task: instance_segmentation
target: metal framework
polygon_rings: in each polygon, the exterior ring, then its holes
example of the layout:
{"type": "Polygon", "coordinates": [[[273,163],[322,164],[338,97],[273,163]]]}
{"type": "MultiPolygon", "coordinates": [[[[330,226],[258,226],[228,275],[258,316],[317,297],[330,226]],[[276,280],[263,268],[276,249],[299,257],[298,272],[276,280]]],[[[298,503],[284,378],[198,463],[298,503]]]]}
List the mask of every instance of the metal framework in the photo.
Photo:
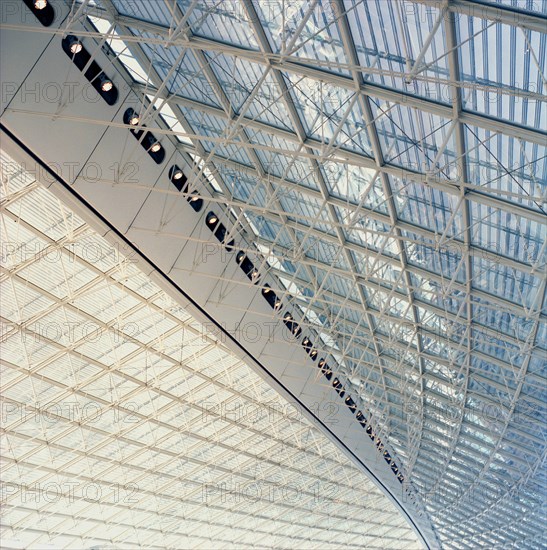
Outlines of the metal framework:
{"type": "Polygon", "coordinates": [[[213,203],[224,208],[236,231],[246,232],[256,244],[251,251],[278,280],[279,291],[294,301],[320,345],[332,355],[338,372],[350,382],[385,440],[395,450],[406,477],[419,492],[442,542],[447,548],[502,547],[536,547],[546,543],[543,528],[546,513],[545,448],[546,281],[547,135],[541,122],[546,116],[547,2],[536,0],[496,2],[467,1],[281,0],[264,3],[249,0],[132,2],[123,0],[74,3],[71,17],[58,33],[67,33],[75,20],[87,25],[81,37],[107,43],[113,63],[124,70],[129,83],[142,98],[141,118],[158,122],[157,134],[176,143],[181,155],[196,164],[190,180],[211,186],[213,203]]]}

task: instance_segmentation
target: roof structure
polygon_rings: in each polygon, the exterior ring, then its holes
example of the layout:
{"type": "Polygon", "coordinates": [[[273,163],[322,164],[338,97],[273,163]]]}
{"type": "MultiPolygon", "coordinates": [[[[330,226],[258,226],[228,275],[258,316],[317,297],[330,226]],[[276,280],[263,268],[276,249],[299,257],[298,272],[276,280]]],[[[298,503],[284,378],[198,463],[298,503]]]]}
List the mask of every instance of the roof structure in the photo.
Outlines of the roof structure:
{"type": "Polygon", "coordinates": [[[251,236],[253,254],[277,281],[277,292],[294,304],[317,345],[329,355],[329,363],[374,422],[376,432],[395,456],[405,479],[418,494],[443,548],[535,548],[547,545],[544,526],[547,514],[546,439],[547,315],[546,308],[547,110],[547,0],[470,1],[378,0],[159,0],[152,2],[100,0],[72,3],[62,29],[65,36],[77,22],[86,26],[79,34],[100,48],[123,73],[141,100],[135,109],[148,125],[153,122],[193,168],[189,181],[205,181],[209,192],[202,198],[223,211],[237,229],[251,236]]]}

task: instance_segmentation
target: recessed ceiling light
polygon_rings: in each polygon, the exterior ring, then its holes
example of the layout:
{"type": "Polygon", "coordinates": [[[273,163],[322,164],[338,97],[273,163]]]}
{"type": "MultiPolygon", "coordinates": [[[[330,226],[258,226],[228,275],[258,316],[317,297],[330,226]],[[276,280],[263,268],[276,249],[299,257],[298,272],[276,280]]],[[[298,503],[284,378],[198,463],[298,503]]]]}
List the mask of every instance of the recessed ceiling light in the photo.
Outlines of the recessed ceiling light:
{"type": "Polygon", "coordinates": [[[71,43],[70,49],[71,53],[75,55],[76,54],[82,51],[83,47],[82,43],[78,41],[71,43]]]}
{"type": "Polygon", "coordinates": [[[102,83],[101,87],[102,91],[107,92],[113,89],[113,84],[111,80],[106,80],[102,83]]]}

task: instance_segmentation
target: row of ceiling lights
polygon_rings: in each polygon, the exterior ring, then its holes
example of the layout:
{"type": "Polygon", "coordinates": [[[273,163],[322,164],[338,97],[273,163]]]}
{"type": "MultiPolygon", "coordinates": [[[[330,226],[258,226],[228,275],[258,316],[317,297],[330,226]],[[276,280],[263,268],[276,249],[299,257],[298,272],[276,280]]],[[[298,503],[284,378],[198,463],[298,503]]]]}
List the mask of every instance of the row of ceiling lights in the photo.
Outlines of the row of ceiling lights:
{"type": "MultiPolygon", "coordinates": [[[[374,432],[362,411],[358,410],[355,401],[346,392],[342,383],[337,377],[332,378],[333,373],[325,359],[321,359],[317,364],[326,379],[330,382],[340,398],[345,398],[344,402],[348,408],[365,430],[372,442],[374,442],[400,483],[404,483],[404,477],[389,452],[385,449],[382,441],[374,432]]],[[[211,210],[207,215],[205,221],[206,225],[228,252],[233,251],[235,239],[226,240],[229,236],[226,227],[220,222],[219,217],[211,210]]],[[[235,258],[237,263],[250,281],[254,284],[258,284],[261,277],[260,273],[244,251],[239,251],[235,258]]],[[[182,170],[175,164],[170,171],[170,180],[180,192],[188,193],[188,181],[182,170]]],[[[277,312],[282,309],[283,305],[280,299],[268,284],[264,282],[261,294],[273,310],[277,312]]],[[[283,315],[283,322],[292,335],[298,339],[302,333],[302,329],[289,311],[283,315]]],[[[308,337],[304,337],[300,343],[313,362],[317,361],[318,351],[308,337]]],[[[187,198],[191,205],[196,199],[195,194],[189,194],[187,198]]]]}
{"type": "MultiPolygon", "coordinates": [[[[107,104],[114,105],[118,99],[118,91],[112,80],[107,76],[96,61],[92,59],[91,55],[84,46],[81,40],[72,34],[62,38],[62,48],[76,66],[97,91],[107,104]]],[[[158,165],[165,159],[165,151],[159,142],[150,131],[144,132],[146,125],[142,124],[141,129],[131,129],[132,133],[158,165]]],[[[54,11],[50,3],[46,0],[22,0],[44,26],[49,26],[54,21],[54,11]]],[[[137,126],[141,120],[133,108],[128,108],[123,115],[124,123],[133,126],[137,126]]]]}

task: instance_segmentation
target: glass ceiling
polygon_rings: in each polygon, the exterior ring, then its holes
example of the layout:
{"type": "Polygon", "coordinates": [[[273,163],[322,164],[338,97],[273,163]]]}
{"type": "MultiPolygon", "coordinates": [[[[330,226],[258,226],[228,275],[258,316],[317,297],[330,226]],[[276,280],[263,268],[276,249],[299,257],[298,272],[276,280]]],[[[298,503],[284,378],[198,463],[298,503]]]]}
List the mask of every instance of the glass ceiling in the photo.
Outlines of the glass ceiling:
{"type": "Polygon", "coordinates": [[[173,548],[344,548],[364,545],[368,548],[418,549],[421,545],[403,517],[370,480],[292,406],[260,379],[136,267],[134,260],[121,254],[4,153],[2,157],[2,231],[3,253],[0,282],[2,299],[2,525],[2,548],[173,548]]]}
{"type": "Polygon", "coordinates": [[[468,1],[300,0],[154,1],[102,0],[86,3],[78,14],[94,36],[105,38],[114,62],[142,94],[143,111],[152,103],[149,117],[164,127],[184,158],[196,161],[196,181],[208,180],[215,199],[224,202],[227,214],[255,237],[255,254],[278,280],[278,292],[291,298],[338,373],[392,450],[405,477],[420,495],[445,548],[505,547],[534,548],[545,544],[546,497],[547,344],[545,215],[547,207],[547,0],[468,1]]]}

